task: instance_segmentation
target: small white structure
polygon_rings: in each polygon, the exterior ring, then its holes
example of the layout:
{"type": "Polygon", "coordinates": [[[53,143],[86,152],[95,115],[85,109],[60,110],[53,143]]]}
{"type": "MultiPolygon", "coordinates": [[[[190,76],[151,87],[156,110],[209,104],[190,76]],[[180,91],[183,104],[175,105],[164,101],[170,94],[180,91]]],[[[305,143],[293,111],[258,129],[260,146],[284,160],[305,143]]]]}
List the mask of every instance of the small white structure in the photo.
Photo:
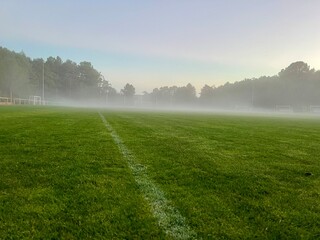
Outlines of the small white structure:
{"type": "Polygon", "coordinates": [[[29,104],[36,105],[41,105],[42,104],[41,97],[39,96],[29,96],[29,104]]]}
{"type": "Polygon", "coordinates": [[[320,113],[320,105],[310,105],[309,109],[311,113],[320,113]]]}
{"type": "Polygon", "coordinates": [[[0,97],[0,105],[8,105],[12,104],[11,98],[5,97],[0,97]]]}
{"type": "Polygon", "coordinates": [[[21,105],[30,104],[29,100],[27,99],[18,98],[14,98],[13,100],[13,104],[18,105],[16,104],[21,105]]]}

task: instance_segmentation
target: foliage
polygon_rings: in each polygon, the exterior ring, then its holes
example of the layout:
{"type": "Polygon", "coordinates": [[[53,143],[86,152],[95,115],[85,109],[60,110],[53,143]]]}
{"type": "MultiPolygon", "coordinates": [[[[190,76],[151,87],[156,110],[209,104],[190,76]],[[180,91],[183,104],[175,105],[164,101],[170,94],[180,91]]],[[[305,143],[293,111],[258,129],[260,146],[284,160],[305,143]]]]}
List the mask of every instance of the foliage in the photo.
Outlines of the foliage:
{"type": "Polygon", "coordinates": [[[199,100],[200,98],[201,103],[204,104],[212,104],[212,99],[214,96],[214,88],[216,87],[211,87],[207,85],[205,85],[201,90],[199,100]]]}
{"type": "Polygon", "coordinates": [[[121,92],[124,96],[128,98],[132,98],[135,94],[135,89],[133,85],[128,83],[127,83],[121,91],[121,92]]]}
{"type": "Polygon", "coordinates": [[[124,103],[125,105],[129,105],[134,104],[134,100],[135,90],[134,86],[131,84],[127,83],[124,87],[125,88],[121,89],[121,93],[123,97],[124,103]]]}
{"type": "MultiPolygon", "coordinates": [[[[299,61],[292,64],[285,69],[281,70],[278,75],[270,77],[263,76],[257,79],[247,79],[233,84],[227,83],[225,85],[215,88],[211,94],[210,101],[212,103],[211,107],[235,107],[236,105],[240,105],[258,108],[265,108],[274,109],[276,105],[289,105],[298,110],[302,111],[311,105],[320,105],[320,72],[310,68],[306,63],[299,61]]],[[[202,93],[200,97],[202,99],[202,93]]]]}
{"type": "Polygon", "coordinates": [[[16,94],[20,94],[25,91],[30,91],[28,83],[28,78],[31,64],[30,63],[30,59],[25,56],[24,53],[14,53],[6,49],[0,47],[0,93],[1,95],[5,94],[9,97],[12,93],[16,94]]]}
{"type": "Polygon", "coordinates": [[[156,88],[149,94],[145,94],[144,98],[146,98],[154,104],[157,105],[165,105],[163,106],[170,105],[188,105],[196,103],[197,98],[196,93],[195,87],[189,83],[185,86],[180,87],[174,86],[170,87],[166,86],[160,88],[156,88]]]}
{"type": "Polygon", "coordinates": [[[245,79],[241,81],[233,83],[228,82],[223,85],[218,87],[205,85],[201,90],[198,98],[195,89],[190,83],[186,86],[178,87],[174,86],[170,87],[166,86],[154,89],[150,94],[146,93],[143,96],[146,102],[150,102],[156,105],[193,105],[197,104],[198,107],[203,106],[215,108],[228,108],[243,107],[258,108],[273,109],[278,105],[290,105],[298,111],[306,111],[310,105],[320,105],[320,72],[310,68],[306,63],[300,61],[291,64],[286,69],[282,69],[279,74],[271,77],[263,76],[259,78],[245,79]]]}
{"type": "Polygon", "coordinates": [[[0,48],[0,96],[10,96],[23,98],[27,98],[31,95],[37,95],[42,96],[43,82],[44,82],[45,99],[72,99],[76,100],[85,99],[98,99],[101,91],[99,85],[103,78],[103,76],[92,66],[90,62],[82,62],[78,65],[70,60],[63,62],[60,57],[48,57],[46,61],[42,59],[35,59],[33,60],[27,57],[22,53],[18,54],[10,51],[4,48],[0,48]]]}

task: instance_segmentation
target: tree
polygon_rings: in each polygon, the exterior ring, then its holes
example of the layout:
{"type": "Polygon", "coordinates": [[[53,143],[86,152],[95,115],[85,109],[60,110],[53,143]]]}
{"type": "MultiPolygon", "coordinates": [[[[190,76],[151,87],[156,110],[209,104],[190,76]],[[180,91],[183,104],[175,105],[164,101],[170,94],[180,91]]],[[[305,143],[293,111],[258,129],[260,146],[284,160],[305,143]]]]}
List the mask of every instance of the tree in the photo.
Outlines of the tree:
{"type": "Polygon", "coordinates": [[[41,96],[43,83],[42,81],[43,69],[44,71],[45,93],[46,99],[55,98],[67,98],[87,100],[89,98],[96,100],[99,98],[100,89],[99,85],[103,76],[92,66],[90,62],[82,62],[78,65],[70,60],[63,62],[59,56],[55,57],[48,57],[45,61],[42,59],[36,59],[32,60],[23,53],[16,53],[5,48],[0,47],[0,96],[8,96],[26,98],[31,95],[39,95],[41,96]]]}
{"type": "Polygon", "coordinates": [[[174,96],[176,102],[180,104],[191,104],[195,102],[196,98],[196,92],[195,87],[188,83],[186,86],[180,87],[176,89],[174,96]]]}
{"type": "Polygon", "coordinates": [[[27,97],[31,90],[29,83],[30,72],[31,66],[31,60],[25,56],[24,52],[16,53],[0,47],[0,94],[2,95],[16,97],[27,97]]]}
{"type": "Polygon", "coordinates": [[[199,99],[200,99],[201,102],[205,104],[209,104],[212,103],[213,98],[214,94],[214,89],[215,87],[213,86],[211,87],[207,85],[205,85],[201,90],[199,99]]]}
{"type": "Polygon", "coordinates": [[[286,69],[282,69],[279,73],[279,77],[282,79],[295,80],[301,80],[305,79],[309,75],[314,73],[314,69],[310,69],[309,65],[301,61],[300,61],[290,64],[286,69]]]}
{"type": "Polygon", "coordinates": [[[123,97],[124,101],[124,104],[133,104],[134,97],[135,93],[135,89],[133,85],[128,83],[123,87],[125,88],[121,89],[121,94],[122,94],[124,98],[123,97]]]}
{"type": "Polygon", "coordinates": [[[280,87],[282,90],[282,95],[280,99],[286,104],[295,105],[301,105],[301,104],[305,105],[310,100],[307,100],[308,96],[306,96],[306,92],[311,93],[308,87],[312,80],[314,73],[314,69],[310,69],[309,65],[301,61],[290,64],[286,69],[281,70],[279,74],[280,83],[280,87]]]}
{"type": "Polygon", "coordinates": [[[78,89],[80,88],[79,81],[80,71],[79,73],[78,65],[74,62],[70,60],[68,60],[62,64],[61,69],[61,75],[62,81],[64,88],[64,97],[70,99],[75,98],[75,93],[80,90],[78,89]]]}
{"type": "Polygon", "coordinates": [[[108,99],[109,103],[117,103],[118,101],[122,101],[120,100],[120,96],[117,92],[116,89],[110,86],[108,89],[108,99]]]}
{"type": "Polygon", "coordinates": [[[89,62],[84,61],[79,64],[78,69],[79,74],[78,78],[78,82],[80,91],[78,93],[78,97],[81,98],[86,97],[84,98],[91,99],[98,98],[98,97],[100,93],[99,85],[101,81],[102,75],[97,70],[93,68],[92,64],[89,62]]]}
{"type": "Polygon", "coordinates": [[[108,103],[109,101],[109,94],[112,88],[110,82],[108,81],[103,77],[101,77],[101,81],[100,81],[99,85],[101,92],[105,97],[105,102],[108,103]]]}
{"type": "Polygon", "coordinates": [[[57,98],[61,97],[62,93],[61,92],[65,89],[61,81],[61,69],[62,61],[60,57],[55,58],[53,57],[48,57],[45,63],[44,64],[44,74],[45,82],[44,87],[45,85],[46,98],[57,98]]]}
{"type": "Polygon", "coordinates": [[[135,89],[133,85],[128,83],[127,83],[121,91],[121,93],[125,96],[129,98],[134,96],[135,92],[135,89]]]}

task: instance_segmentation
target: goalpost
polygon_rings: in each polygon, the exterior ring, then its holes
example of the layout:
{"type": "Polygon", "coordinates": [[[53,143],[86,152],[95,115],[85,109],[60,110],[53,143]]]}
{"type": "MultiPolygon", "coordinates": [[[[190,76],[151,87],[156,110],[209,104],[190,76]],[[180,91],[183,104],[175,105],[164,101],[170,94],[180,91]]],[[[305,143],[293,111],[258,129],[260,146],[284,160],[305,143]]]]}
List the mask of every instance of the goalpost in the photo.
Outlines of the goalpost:
{"type": "Polygon", "coordinates": [[[42,104],[41,97],[39,96],[29,96],[29,104],[37,105],[41,105],[42,104]]]}

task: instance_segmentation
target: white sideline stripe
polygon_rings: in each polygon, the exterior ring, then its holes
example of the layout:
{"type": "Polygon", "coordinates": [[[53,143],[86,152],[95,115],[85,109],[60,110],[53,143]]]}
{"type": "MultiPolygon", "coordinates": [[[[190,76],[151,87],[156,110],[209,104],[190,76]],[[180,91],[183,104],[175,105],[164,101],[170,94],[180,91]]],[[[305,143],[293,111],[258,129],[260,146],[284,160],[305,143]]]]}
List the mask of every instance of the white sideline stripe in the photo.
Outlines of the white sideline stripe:
{"type": "Polygon", "coordinates": [[[174,208],[166,198],[164,194],[152,181],[148,176],[146,172],[146,168],[142,164],[137,163],[133,155],[125,145],[121,139],[116,132],[108,122],[103,115],[99,112],[100,117],[113,138],[114,142],[116,143],[120,150],[120,151],[127,162],[130,169],[132,170],[135,180],[137,183],[145,198],[150,205],[154,216],[158,221],[159,226],[164,230],[167,235],[169,235],[175,239],[196,239],[196,233],[190,229],[190,228],[186,223],[185,218],[180,214],[178,210],[174,208]]]}

